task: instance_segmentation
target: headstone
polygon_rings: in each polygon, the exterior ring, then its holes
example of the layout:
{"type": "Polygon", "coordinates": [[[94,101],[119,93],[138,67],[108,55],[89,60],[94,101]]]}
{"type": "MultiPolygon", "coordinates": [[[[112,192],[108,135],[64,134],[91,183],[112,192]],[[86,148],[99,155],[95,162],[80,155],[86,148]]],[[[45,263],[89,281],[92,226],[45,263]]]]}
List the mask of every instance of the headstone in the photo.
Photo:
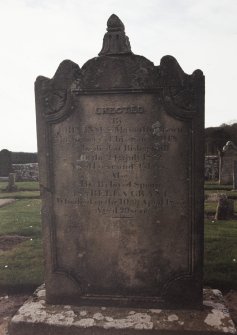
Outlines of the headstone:
{"type": "Polygon", "coordinates": [[[208,180],[213,181],[218,180],[219,176],[219,156],[215,155],[216,156],[212,155],[214,156],[205,156],[205,180],[208,180]]]}
{"type": "Polygon", "coordinates": [[[228,141],[224,147],[222,152],[220,156],[220,167],[219,172],[220,170],[220,176],[219,180],[220,184],[233,185],[233,179],[234,163],[237,159],[237,147],[232,141],[228,141]]]}
{"type": "Polygon", "coordinates": [[[232,219],[234,215],[234,200],[232,199],[228,199],[227,195],[223,195],[219,197],[219,199],[217,207],[215,216],[215,220],[225,220],[232,219]]]}
{"type": "Polygon", "coordinates": [[[11,153],[11,152],[6,149],[4,149],[0,151],[0,176],[3,177],[7,177],[12,170],[11,153]]]}
{"type": "Polygon", "coordinates": [[[16,178],[16,174],[14,173],[10,173],[9,175],[7,189],[6,187],[6,191],[11,192],[13,192],[17,190],[17,187],[15,183],[16,178]]]}
{"type": "Polygon", "coordinates": [[[233,172],[233,190],[237,190],[237,160],[234,161],[233,172]]]}
{"type": "Polygon", "coordinates": [[[62,62],[52,79],[39,76],[35,82],[39,163],[42,204],[42,215],[46,261],[46,295],[48,303],[111,306],[199,308],[202,303],[203,206],[204,146],[204,77],[199,69],[191,75],[185,74],[174,57],[165,55],[158,67],[144,57],[133,54],[123,24],[115,14],[108,19],[108,27],[99,56],[88,61],[82,68],[68,60],[62,62]]]}

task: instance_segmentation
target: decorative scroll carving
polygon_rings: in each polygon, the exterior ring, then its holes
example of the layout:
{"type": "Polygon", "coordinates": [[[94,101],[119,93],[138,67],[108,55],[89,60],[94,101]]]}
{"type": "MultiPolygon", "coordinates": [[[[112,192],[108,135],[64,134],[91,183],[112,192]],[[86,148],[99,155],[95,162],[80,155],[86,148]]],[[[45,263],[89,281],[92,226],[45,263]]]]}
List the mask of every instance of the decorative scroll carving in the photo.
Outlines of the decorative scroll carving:
{"type": "Polygon", "coordinates": [[[73,110],[75,108],[74,107],[72,103],[72,97],[70,91],[69,91],[65,89],[56,89],[54,90],[48,90],[43,98],[45,107],[44,110],[44,115],[48,122],[57,122],[69,116],[73,110]]]}
{"type": "Polygon", "coordinates": [[[54,76],[51,80],[47,78],[43,77],[38,77],[36,81],[35,87],[39,101],[38,108],[40,107],[42,113],[48,122],[58,122],[63,119],[70,115],[74,108],[72,101],[71,91],[69,89],[73,81],[79,76],[80,70],[78,65],[68,60],[64,60],[59,66],[54,76]]]}
{"type": "Polygon", "coordinates": [[[171,56],[166,56],[161,59],[160,69],[161,79],[163,88],[162,92],[163,92],[162,96],[164,104],[168,112],[172,115],[176,117],[185,118],[192,118],[197,110],[200,91],[200,86],[204,87],[204,83],[202,71],[197,70],[191,75],[185,74],[175,58],[171,56]]]}
{"type": "Polygon", "coordinates": [[[51,91],[50,93],[50,90],[45,98],[45,104],[47,109],[46,110],[46,114],[54,114],[59,112],[65,105],[67,98],[67,90],[59,89],[58,89],[51,91]]]}

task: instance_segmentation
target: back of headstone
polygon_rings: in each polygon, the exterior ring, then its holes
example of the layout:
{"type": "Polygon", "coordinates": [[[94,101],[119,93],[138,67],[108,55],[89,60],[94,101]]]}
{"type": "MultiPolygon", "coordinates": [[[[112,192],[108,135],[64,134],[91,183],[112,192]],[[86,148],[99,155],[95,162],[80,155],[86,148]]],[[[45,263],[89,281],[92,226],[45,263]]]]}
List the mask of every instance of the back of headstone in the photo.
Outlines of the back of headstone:
{"type": "Polygon", "coordinates": [[[237,190],[237,160],[234,160],[233,165],[233,189],[236,190],[237,190]]]}
{"type": "Polygon", "coordinates": [[[5,149],[4,149],[0,151],[0,176],[3,177],[8,177],[9,173],[13,172],[12,171],[12,168],[11,153],[9,150],[5,149]]]}
{"type": "Polygon", "coordinates": [[[109,18],[102,49],[99,56],[88,61],[82,68],[70,61],[63,61],[52,79],[38,77],[35,85],[39,160],[45,257],[46,261],[46,283],[47,301],[51,303],[87,304],[145,307],[197,308],[202,304],[203,220],[204,102],[204,77],[199,69],[191,75],[185,74],[173,56],[164,56],[158,67],[144,57],[133,54],[123,24],[115,14],[109,18]]]}

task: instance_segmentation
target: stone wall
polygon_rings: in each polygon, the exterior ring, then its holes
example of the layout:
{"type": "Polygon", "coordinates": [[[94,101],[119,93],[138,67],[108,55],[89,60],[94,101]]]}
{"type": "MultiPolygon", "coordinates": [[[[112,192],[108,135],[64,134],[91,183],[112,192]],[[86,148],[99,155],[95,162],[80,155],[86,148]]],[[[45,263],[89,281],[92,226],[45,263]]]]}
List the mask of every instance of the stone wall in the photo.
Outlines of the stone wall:
{"type": "Polygon", "coordinates": [[[219,178],[219,158],[217,155],[213,155],[211,156],[205,156],[205,180],[218,180],[219,178]]]}
{"type": "Polygon", "coordinates": [[[13,172],[16,173],[16,181],[38,181],[39,179],[38,163],[30,163],[26,164],[13,164],[12,167],[13,168],[13,172]]]}

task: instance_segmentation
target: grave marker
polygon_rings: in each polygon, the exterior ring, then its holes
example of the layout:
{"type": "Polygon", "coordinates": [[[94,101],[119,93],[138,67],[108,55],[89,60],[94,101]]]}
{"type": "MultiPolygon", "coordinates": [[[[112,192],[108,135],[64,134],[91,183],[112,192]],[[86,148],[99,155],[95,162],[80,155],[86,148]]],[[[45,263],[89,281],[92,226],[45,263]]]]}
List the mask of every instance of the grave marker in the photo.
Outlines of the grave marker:
{"type": "Polygon", "coordinates": [[[233,185],[234,161],[236,161],[237,159],[237,147],[232,141],[228,141],[224,147],[222,152],[220,156],[220,165],[219,174],[220,172],[219,183],[222,184],[226,184],[233,185]]]}
{"type": "Polygon", "coordinates": [[[42,214],[46,263],[46,293],[48,302],[85,305],[105,305],[145,307],[197,308],[202,304],[203,205],[203,192],[204,86],[204,77],[199,69],[191,75],[185,74],[173,56],[165,56],[158,67],[144,57],[133,54],[123,24],[115,14],[108,19],[108,27],[99,56],[88,61],[82,68],[70,61],[62,62],[52,79],[38,77],[35,85],[41,194],[43,203],[42,214]]]}
{"type": "Polygon", "coordinates": [[[12,170],[11,153],[9,150],[5,149],[4,149],[0,151],[0,177],[8,177],[9,174],[12,170]]]}
{"type": "Polygon", "coordinates": [[[236,160],[232,163],[234,164],[233,169],[233,189],[236,190],[237,190],[237,160],[236,160]]]}

